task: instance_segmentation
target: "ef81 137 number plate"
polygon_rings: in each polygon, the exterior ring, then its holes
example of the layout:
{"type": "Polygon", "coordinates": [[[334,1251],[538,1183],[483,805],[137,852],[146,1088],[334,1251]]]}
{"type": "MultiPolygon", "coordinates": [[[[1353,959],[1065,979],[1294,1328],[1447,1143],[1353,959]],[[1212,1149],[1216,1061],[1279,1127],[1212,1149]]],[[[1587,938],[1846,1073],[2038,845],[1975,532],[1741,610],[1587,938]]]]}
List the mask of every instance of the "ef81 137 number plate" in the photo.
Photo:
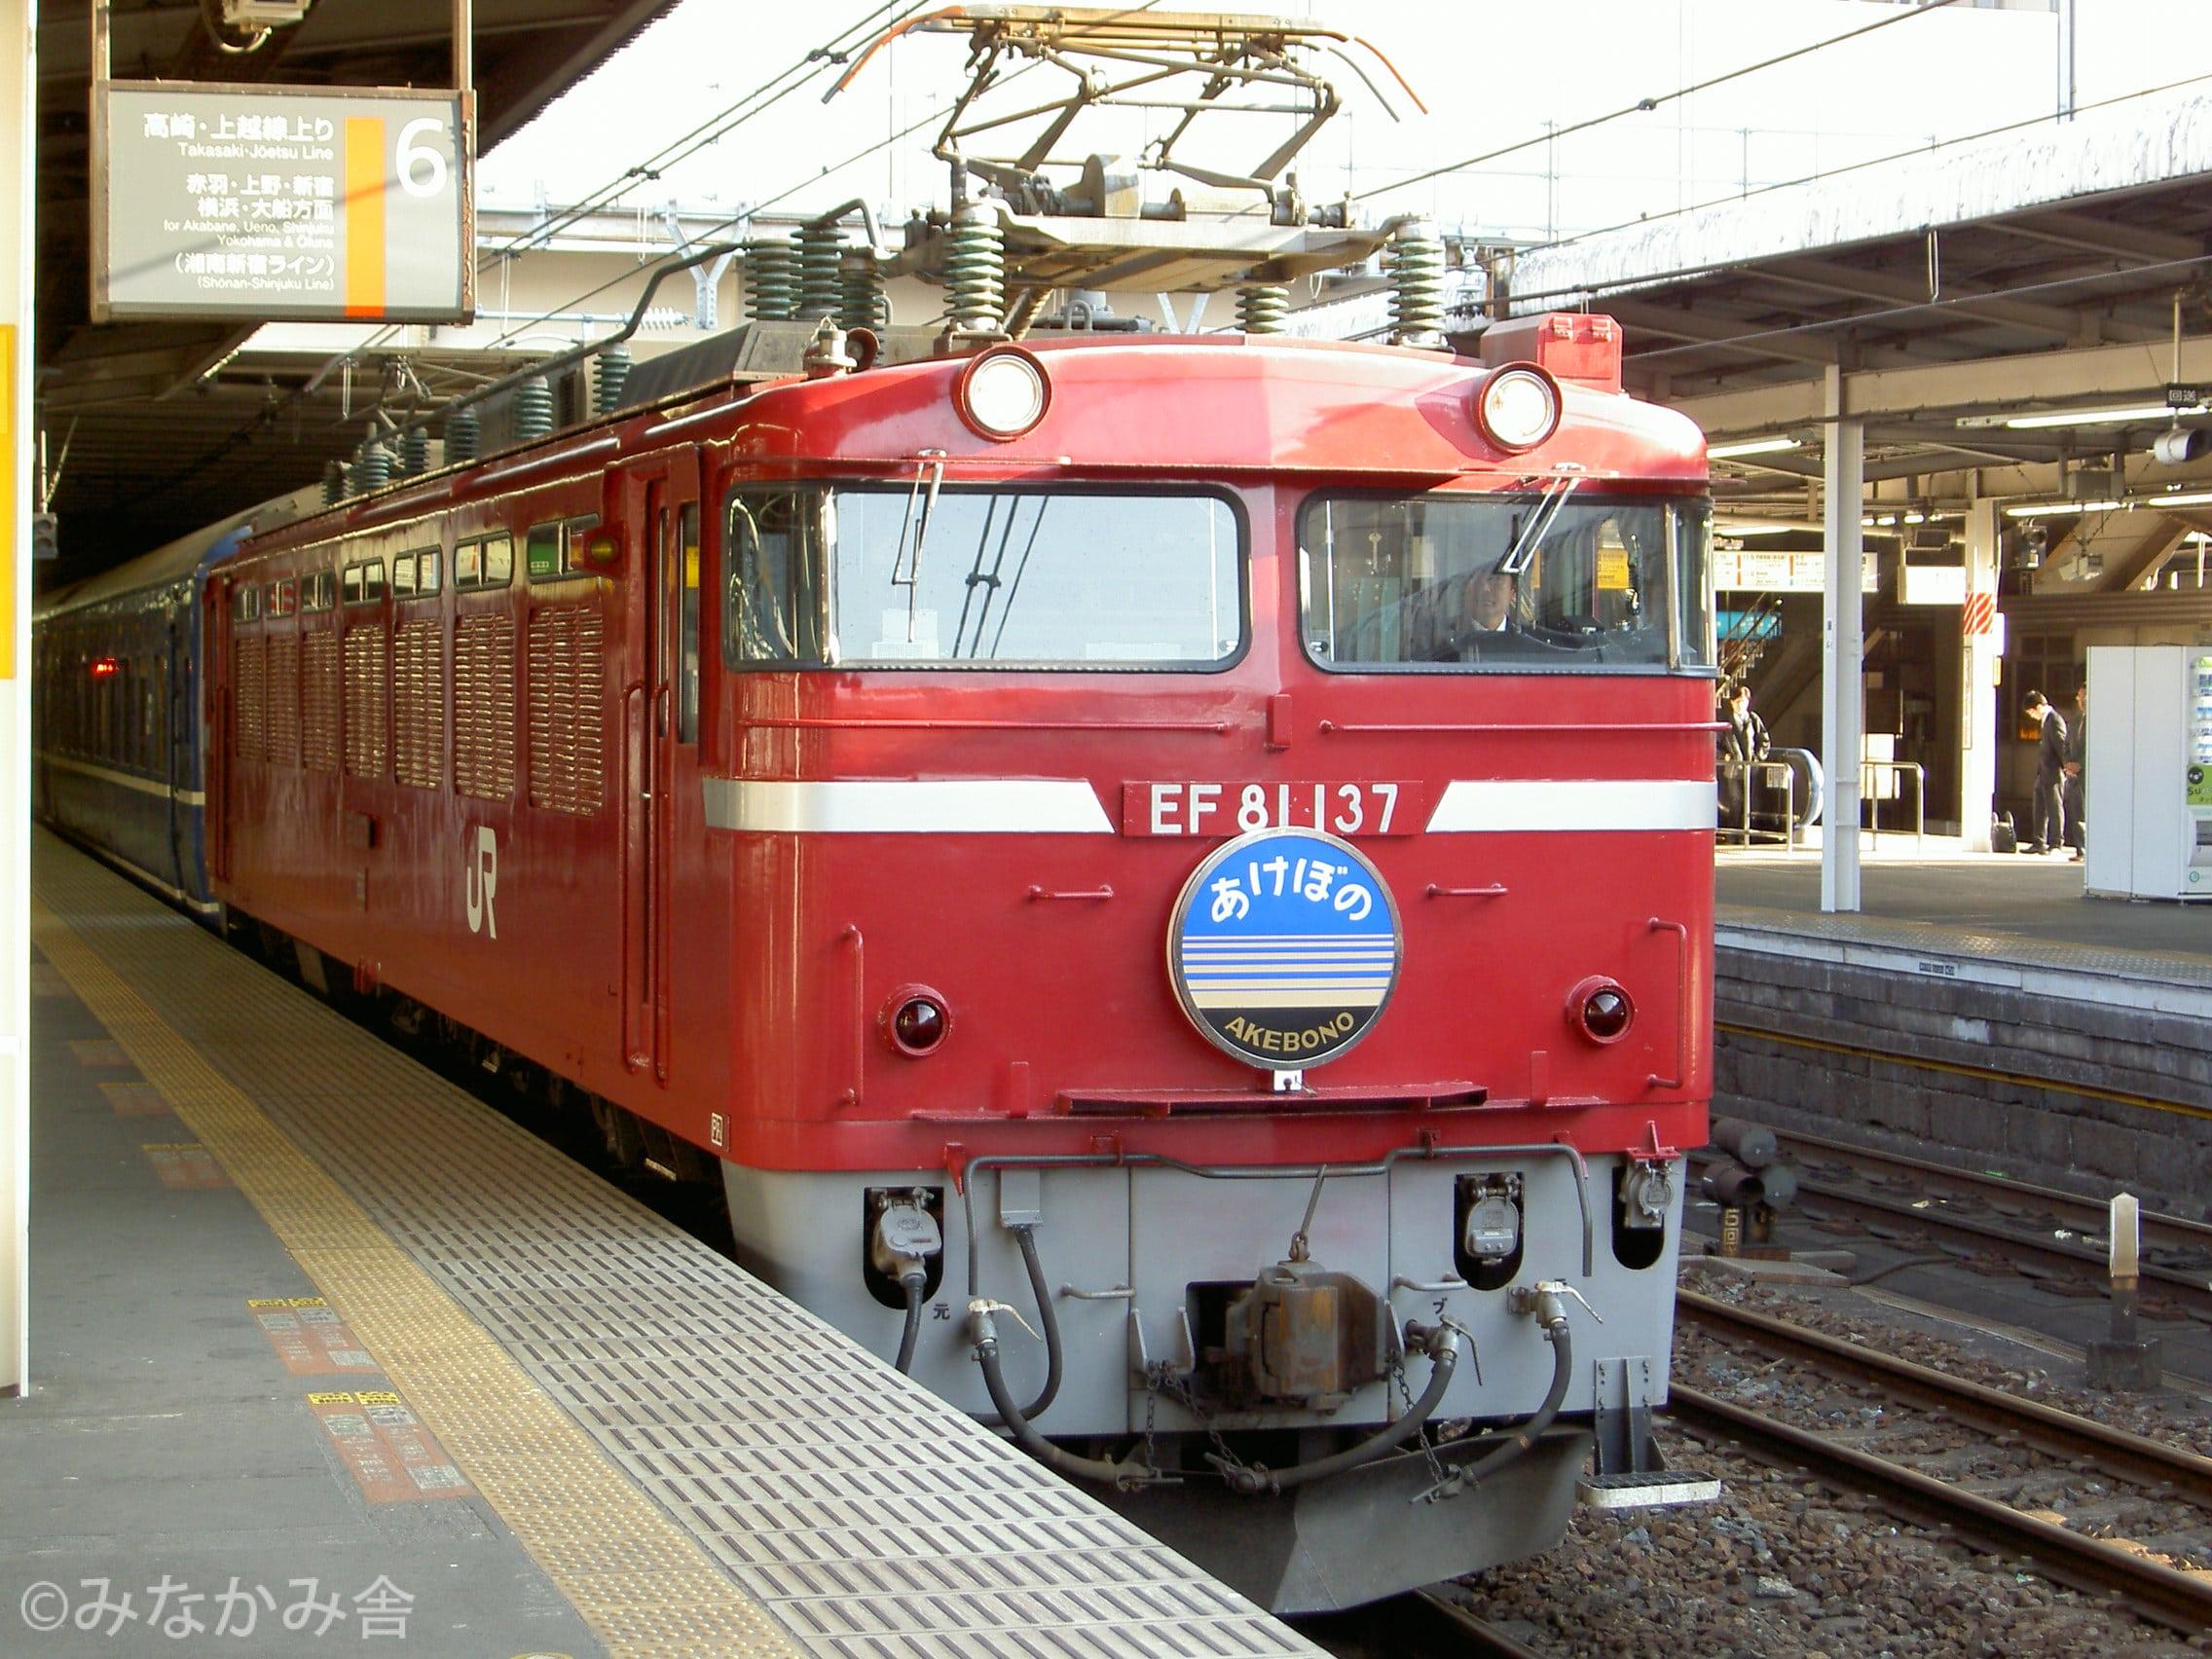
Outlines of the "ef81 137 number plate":
{"type": "Polygon", "coordinates": [[[1270,828],[1308,828],[1349,838],[1413,834],[1424,826],[1430,804],[1422,785],[1403,781],[1289,781],[1283,782],[1178,781],[1124,782],[1121,829],[1124,835],[1229,837],[1270,828]]]}

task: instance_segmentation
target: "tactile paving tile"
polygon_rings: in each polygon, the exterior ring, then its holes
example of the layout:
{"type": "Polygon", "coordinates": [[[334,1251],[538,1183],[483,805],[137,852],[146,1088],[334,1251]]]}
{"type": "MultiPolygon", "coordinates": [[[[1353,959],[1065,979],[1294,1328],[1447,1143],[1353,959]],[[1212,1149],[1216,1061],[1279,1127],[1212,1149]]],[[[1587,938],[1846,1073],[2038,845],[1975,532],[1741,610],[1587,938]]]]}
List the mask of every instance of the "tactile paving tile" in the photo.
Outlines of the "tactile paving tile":
{"type": "MultiPolygon", "coordinates": [[[[142,924],[168,915],[152,901],[42,834],[38,847],[38,895],[111,956],[109,966],[343,1185],[376,1223],[579,1423],[604,1455],[648,1493],[810,1652],[855,1655],[1228,1655],[1318,1653],[1302,1638],[689,1235],[181,918],[101,936],[97,921],[124,910],[142,924]]],[[[652,1564],[607,1550],[606,1572],[642,1578],[630,1607],[641,1645],[683,1649],[685,1609],[653,1597],[652,1564]]],[[[558,1482],[522,1499],[545,1506],[547,1525],[592,1534],[558,1482]]],[[[466,1472],[488,1491],[500,1473],[475,1459],[466,1472]]]]}

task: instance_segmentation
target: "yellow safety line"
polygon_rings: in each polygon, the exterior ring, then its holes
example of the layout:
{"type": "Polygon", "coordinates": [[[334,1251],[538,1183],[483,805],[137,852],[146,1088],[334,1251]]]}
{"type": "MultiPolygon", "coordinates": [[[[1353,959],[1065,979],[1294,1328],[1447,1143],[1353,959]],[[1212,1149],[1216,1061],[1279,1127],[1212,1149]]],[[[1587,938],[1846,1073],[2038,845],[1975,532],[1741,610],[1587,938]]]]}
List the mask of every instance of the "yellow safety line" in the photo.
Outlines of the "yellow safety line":
{"type": "Polygon", "coordinates": [[[2212,1109],[2152,1098],[2096,1086],[1936,1059],[1904,1055],[1886,1051],[1715,1020],[1714,1028],[1717,1033],[1882,1062],[1899,1068],[1917,1069],[2107,1101],[2138,1108],[2212,1120],[2212,1109]]]}
{"type": "Polygon", "coordinates": [[[722,1654],[795,1656],[798,1650],[772,1618],[732,1584],[702,1548],[610,1463],[600,1449],[336,1182],[133,991],[61,918],[33,898],[35,943],[171,1108],[215,1157],[474,1485],[611,1653],[626,1656],[722,1654]]]}

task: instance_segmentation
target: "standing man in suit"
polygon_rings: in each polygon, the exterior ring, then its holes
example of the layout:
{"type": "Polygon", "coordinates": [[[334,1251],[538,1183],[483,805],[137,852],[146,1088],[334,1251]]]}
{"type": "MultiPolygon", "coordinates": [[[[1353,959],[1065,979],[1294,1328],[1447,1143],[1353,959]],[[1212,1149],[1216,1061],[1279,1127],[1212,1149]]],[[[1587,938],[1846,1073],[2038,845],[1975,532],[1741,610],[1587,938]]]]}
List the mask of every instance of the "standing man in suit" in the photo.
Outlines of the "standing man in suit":
{"type": "Polygon", "coordinates": [[[2041,723],[2032,806],[2033,838],[2027,850],[2037,854],[2061,851],[2065,836],[2065,818],[2062,792],[2068,734],[2065,720],[2040,690],[2030,690],[2023,702],[2023,712],[2041,723]]]}
{"type": "Polygon", "coordinates": [[[2063,765],[2062,798],[2065,820],[2065,839],[2074,861],[2081,862],[2085,858],[2085,757],[2086,736],[2086,681],[2075,690],[2075,714],[2067,734],[2065,759],[2063,765]]]}

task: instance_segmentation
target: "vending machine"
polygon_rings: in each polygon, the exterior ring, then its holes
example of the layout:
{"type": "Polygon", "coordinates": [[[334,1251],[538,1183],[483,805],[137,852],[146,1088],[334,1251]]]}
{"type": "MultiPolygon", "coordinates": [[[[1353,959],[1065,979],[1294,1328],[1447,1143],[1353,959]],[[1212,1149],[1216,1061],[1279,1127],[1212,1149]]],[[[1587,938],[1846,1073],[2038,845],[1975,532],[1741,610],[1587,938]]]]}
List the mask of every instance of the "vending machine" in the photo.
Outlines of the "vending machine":
{"type": "Polygon", "coordinates": [[[2091,896],[2165,900],[2212,900],[2212,646],[2091,646],[2088,651],[2088,737],[2084,766],[2086,841],[2085,889],[2091,896]]]}

